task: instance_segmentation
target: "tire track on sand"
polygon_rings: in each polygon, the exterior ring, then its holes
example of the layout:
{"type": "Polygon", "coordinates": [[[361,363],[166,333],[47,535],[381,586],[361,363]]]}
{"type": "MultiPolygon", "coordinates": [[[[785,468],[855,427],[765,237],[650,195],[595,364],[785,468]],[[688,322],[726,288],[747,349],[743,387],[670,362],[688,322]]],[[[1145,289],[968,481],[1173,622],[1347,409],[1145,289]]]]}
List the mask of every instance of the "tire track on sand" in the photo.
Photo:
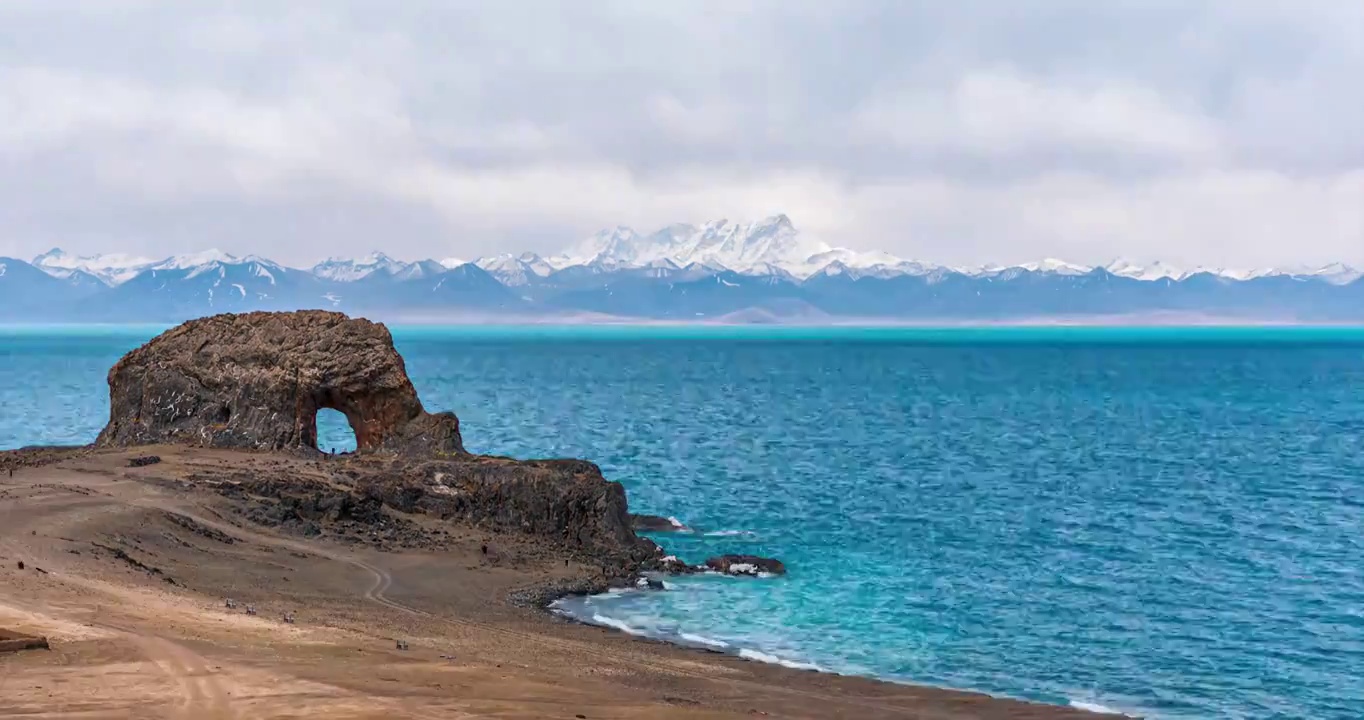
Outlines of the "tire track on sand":
{"type": "Polygon", "coordinates": [[[134,629],[110,624],[101,624],[105,628],[123,633],[135,644],[146,658],[162,672],[181,686],[182,702],[168,717],[189,720],[236,720],[239,716],[231,704],[230,694],[219,676],[211,670],[207,660],[185,646],[160,636],[143,634],[134,629]]]}
{"type": "Polygon", "coordinates": [[[153,505],[153,509],[177,513],[207,526],[243,540],[316,555],[363,570],[373,578],[371,586],[362,593],[364,600],[402,613],[450,626],[474,629],[498,636],[551,647],[594,658],[604,663],[622,663],[633,667],[646,668],[665,675],[681,676],[708,682],[717,682],[759,690],[841,704],[857,705],[882,711],[904,712],[906,708],[848,696],[834,696],[814,691],[776,685],[764,684],[681,668],[675,665],[638,656],[624,657],[586,643],[512,629],[486,623],[434,614],[391,599],[384,594],[393,584],[392,575],[386,570],[350,556],[311,545],[237,527],[199,516],[182,508],[153,505]]]}
{"type": "MultiPolygon", "coordinates": [[[[90,621],[88,625],[127,637],[154,667],[180,685],[182,697],[180,705],[169,717],[190,720],[235,720],[238,716],[231,706],[228,693],[217,676],[210,669],[206,659],[189,649],[164,637],[145,634],[138,630],[118,624],[101,621],[90,621]]],[[[39,558],[11,539],[0,535],[0,547],[35,568],[39,566],[39,558]]],[[[85,520],[97,508],[77,506],[62,508],[58,516],[74,514],[77,522],[85,520]]],[[[64,576],[64,580],[81,583],[78,577],[64,576]]]]}

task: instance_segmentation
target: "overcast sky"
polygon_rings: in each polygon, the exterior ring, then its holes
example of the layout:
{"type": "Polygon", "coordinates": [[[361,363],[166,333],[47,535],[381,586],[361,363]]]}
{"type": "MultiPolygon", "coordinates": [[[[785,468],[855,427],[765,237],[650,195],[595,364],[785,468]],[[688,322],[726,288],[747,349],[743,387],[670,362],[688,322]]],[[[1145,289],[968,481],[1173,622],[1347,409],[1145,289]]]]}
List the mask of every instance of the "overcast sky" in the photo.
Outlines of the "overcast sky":
{"type": "Polygon", "coordinates": [[[1364,6],[1359,0],[955,0],[740,0],[616,1],[305,0],[246,2],[0,0],[0,254],[27,257],[55,245],[79,252],[126,251],[153,256],[215,247],[297,263],[380,248],[400,258],[474,256],[514,250],[556,251],[599,229],[788,214],[798,228],[832,244],[950,263],[1014,262],[1049,256],[1096,264],[1116,257],[1228,266],[1364,261],[1364,6]]]}

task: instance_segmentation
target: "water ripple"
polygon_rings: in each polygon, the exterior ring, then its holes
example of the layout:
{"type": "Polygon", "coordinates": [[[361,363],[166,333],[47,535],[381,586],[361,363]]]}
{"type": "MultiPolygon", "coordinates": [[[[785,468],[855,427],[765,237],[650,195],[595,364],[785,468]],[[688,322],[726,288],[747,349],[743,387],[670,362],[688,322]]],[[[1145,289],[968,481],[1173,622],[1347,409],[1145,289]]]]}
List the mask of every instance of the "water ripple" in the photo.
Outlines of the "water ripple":
{"type": "MultiPolygon", "coordinates": [[[[530,339],[506,332],[467,333],[429,330],[397,335],[426,405],[459,412],[469,448],[519,456],[587,456],[628,487],[633,509],[679,517],[702,532],[659,538],[670,551],[691,558],[732,550],[780,556],[791,575],[758,582],[709,577],[672,581],[674,590],[579,600],[582,610],[636,631],[777,661],[1169,718],[1356,718],[1364,704],[1364,575],[1364,367],[1359,346],[1312,342],[1080,342],[1074,335],[1002,342],[879,335],[874,342],[806,335],[685,334],[642,339],[620,330],[587,337],[564,331],[530,339]]],[[[119,355],[151,334],[145,330],[101,335],[0,334],[0,446],[90,440],[108,416],[103,374],[119,355]]],[[[322,428],[324,442],[345,446],[346,428],[330,420],[322,428]]]]}

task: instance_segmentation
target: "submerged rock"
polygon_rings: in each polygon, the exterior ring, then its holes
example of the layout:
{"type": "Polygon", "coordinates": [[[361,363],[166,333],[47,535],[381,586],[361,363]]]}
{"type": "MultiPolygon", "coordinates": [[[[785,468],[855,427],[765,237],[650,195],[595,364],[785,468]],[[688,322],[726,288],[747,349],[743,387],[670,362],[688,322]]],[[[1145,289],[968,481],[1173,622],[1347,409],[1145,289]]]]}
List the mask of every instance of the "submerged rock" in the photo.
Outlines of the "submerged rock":
{"type": "Polygon", "coordinates": [[[743,575],[756,576],[761,574],[784,575],[786,571],[782,562],[775,559],[751,555],[724,555],[707,559],[704,565],[709,569],[729,575],[743,575]]]}
{"type": "Polygon", "coordinates": [[[420,452],[430,454],[464,454],[458,419],[453,413],[426,413],[385,326],[332,311],[228,313],[190,321],[166,332],[124,356],[109,372],[110,420],[95,442],[98,448],[166,443],[215,447],[256,449],[317,448],[316,414],[328,407],[346,415],[360,451],[420,452]]]}
{"type": "Polygon", "coordinates": [[[675,518],[644,514],[632,514],[630,518],[634,530],[645,532],[663,532],[690,531],[690,528],[675,518]]]}
{"type": "Polygon", "coordinates": [[[644,589],[661,591],[666,589],[666,586],[662,580],[650,577],[640,576],[635,583],[635,587],[639,589],[644,589]]]}

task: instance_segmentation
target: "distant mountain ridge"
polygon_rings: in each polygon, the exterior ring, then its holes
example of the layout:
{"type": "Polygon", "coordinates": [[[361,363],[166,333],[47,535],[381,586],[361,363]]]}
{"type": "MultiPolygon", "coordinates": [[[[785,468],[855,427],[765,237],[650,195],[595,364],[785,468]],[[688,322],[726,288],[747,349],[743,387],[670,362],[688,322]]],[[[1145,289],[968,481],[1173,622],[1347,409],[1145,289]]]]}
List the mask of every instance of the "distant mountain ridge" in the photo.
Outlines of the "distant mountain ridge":
{"type": "Polygon", "coordinates": [[[748,223],[721,220],[700,225],[674,224],[644,235],[624,226],[603,230],[558,255],[504,254],[465,262],[459,259],[403,261],[377,251],[359,258],[331,257],[308,268],[292,268],[259,256],[238,257],[217,249],[156,260],[123,254],[76,256],[55,248],[28,261],[0,257],[0,320],[56,322],[169,321],[219,312],[259,309],[330,308],[394,318],[580,316],[747,322],[848,318],[927,321],[977,321],[1162,314],[1291,321],[1364,322],[1364,273],[1340,263],[1307,269],[1181,269],[1161,263],[1140,264],[1120,259],[1099,268],[1053,259],[1007,266],[953,267],[899,258],[884,252],[834,247],[801,235],[785,215],[748,223]]]}

